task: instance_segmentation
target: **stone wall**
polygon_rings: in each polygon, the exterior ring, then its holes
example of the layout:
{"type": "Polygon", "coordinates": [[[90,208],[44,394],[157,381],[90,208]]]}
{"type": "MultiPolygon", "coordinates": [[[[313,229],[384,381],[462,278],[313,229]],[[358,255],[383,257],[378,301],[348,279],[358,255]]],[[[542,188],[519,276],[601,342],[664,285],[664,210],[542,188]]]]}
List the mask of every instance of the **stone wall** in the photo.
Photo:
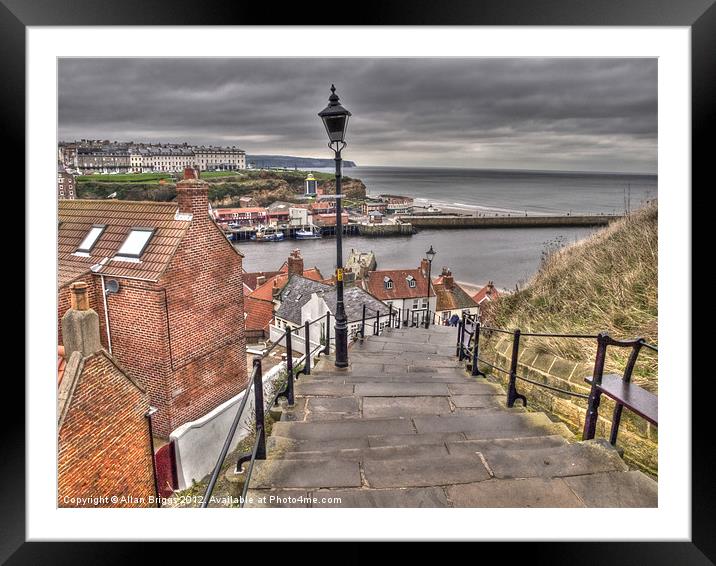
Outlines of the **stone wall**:
{"type": "Polygon", "coordinates": [[[405,216],[401,219],[416,228],[444,229],[475,228],[496,228],[545,227],[586,226],[604,226],[621,217],[617,215],[570,216],[497,216],[491,217],[435,215],[436,216],[405,216]]]}
{"type": "MultiPolygon", "coordinates": [[[[517,374],[531,380],[576,393],[589,394],[590,388],[583,378],[593,375],[593,360],[587,360],[583,363],[574,362],[526,346],[520,348],[517,374]]],[[[657,428],[624,408],[616,446],[624,450],[624,459],[631,465],[654,475],[658,473],[658,441],[657,428]]],[[[518,392],[526,396],[529,407],[547,412],[562,420],[580,439],[586,415],[587,400],[570,396],[528,383],[518,379],[516,386],[518,392]]],[[[489,342],[481,343],[480,358],[509,371],[512,348],[512,337],[493,337],[489,342]]],[[[603,394],[600,405],[596,437],[609,439],[614,402],[603,394]]],[[[486,364],[480,369],[504,385],[508,382],[507,374],[491,369],[486,364]]]]}

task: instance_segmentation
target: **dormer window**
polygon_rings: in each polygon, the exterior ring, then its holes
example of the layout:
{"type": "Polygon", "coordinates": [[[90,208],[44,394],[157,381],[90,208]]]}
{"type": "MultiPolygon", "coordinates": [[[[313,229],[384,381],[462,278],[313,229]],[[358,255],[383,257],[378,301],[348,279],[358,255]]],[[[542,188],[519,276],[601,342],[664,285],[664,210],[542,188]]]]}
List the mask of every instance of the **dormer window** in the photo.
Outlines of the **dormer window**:
{"type": "Polygon", "coordinates": [[[407,282],[409,287],[411,288],[415,288],[416,286],[416,282],[415,278],[411,275],[409,275],[406,279],[407,282]]]}
{"type": "Polygon", "coordinates": [[[100,236],[106,228],[106,225],[93,225],[92,227],[80,244],[76,251],[80,253],[89,253],[93,248],[97,242],[100,236]]]}
{"type": "Polygon", "coordinates": [[[122,245],[116,255],[122,257],[138,259],[142,255],[154,233],[154,228],[133,228],[130,232],[122,245]]]}
{"type": "Polygon", "coordinates": [[[392,289],[393,287],[393,282],[390,278],[386,276],[384,279],[384,283],[385,289],[392,289]]]}

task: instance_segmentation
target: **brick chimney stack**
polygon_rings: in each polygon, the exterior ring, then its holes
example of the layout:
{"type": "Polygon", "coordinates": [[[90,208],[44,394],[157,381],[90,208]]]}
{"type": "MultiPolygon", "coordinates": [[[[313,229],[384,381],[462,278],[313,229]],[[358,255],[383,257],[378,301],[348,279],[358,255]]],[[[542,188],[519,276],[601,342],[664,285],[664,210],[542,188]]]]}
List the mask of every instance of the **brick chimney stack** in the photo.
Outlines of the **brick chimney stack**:
{"type": "Polygon", "coordinates": [[[454,278],[451,272],[451,270],[446,267],[443,267],[442,275],[442,279],[443,285],[446,290],[450,290],[454,288],[454,278]]]}
{"type": "Polygon", "coordinates": [[[288,271],[288,276],[297,275],[303,275],[304,269],[304,262],[299,249],[294,249],[290,254],[287,261],[288,271]]]}
{"type": "Polygon", "coordinates": [[[422,270],[423,275],[427,277],[428,272],[429,264],[428,260],[426,258],[422,258],[421,261],[420,266],[421,272],[422,270]]]}
{"type": "Polygon", "coordinates": [[[83,357],[89,356],[101,350],[102,346],[100,341],[99,320],[98,314],[89,307],[88,284],[84,282],[77,282],[70,285],[70,294],[71,306],[62,319],[62,335],[64,344],[65,356],[68,360],[75,351],[80,352],[83,357]]]}
{"type": "Polygon", "coordinates": [[[185,167],[183,180],[179,181],[176,186],[177,196],[177,201],[179,205],[179,213],[192,214],[194,219],[204,218],[208,216],[209,203],[208,202],[208,183],[200,179],[198,170],[192,167],[185,167]]]}

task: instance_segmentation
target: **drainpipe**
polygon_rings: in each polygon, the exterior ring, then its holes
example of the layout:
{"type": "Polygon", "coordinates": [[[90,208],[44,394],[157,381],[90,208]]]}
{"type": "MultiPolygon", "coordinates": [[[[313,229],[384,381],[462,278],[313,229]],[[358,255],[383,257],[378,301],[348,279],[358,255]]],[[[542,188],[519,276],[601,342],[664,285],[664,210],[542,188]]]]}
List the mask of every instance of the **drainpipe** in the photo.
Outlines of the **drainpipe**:
{"type": "Polygon", "coordinates": [[[156,506],[161,508],[161,503],[156,466],[154,443],[153,435],[152,416],[157,412],[157,408],[151,406],[145,415],[147,420],[150,444],[151,460],[153,474],[154,488],[156,499],[156,506]]]}
{"type": "Polygon", "coordinates": [[[106,332],[109,353],[112,354],[112,349],[111,334],[110,329],[108,312],[107,291],[105,287],[105,280],[104,275],[101,275],[102,289],[103,301],[105,318],[106,332]]]}

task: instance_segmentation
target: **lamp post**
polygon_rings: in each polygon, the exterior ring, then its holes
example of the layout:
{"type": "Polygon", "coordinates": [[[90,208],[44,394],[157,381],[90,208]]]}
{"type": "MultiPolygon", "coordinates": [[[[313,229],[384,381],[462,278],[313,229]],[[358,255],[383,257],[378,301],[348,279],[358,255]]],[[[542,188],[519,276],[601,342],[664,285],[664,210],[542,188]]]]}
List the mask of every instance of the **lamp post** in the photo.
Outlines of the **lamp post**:
{"type": "Polygon", "coordinates": [[[348,344],[347,321],[344,302],[342,238],[342,196],[341,192],[342,164],[341,151],[346,147],[345,136],[348,120],[352,114],[341,105],[334,85],[332,85],[328,106],[318,114],[324,124],[329,140],[328,147],[334,151],[336,167],[335,171],[336,183],[336,240],[337,244],[336,265],[336,277],[337,299],[335,318],[335,367],[344,368],[348,366],[348,344]]]}
{"type": "Polygon", "coordinates": [[[431,282],[431,268],[432,262],[436,254],[431,244],[430,249],[426,252],[426,256],[428,261],[428,287],[427,291],[428,303],[428,312],[426,317],[425,328],[429,328],[430,322],[430,306],[429,302],[431,282]]]}

